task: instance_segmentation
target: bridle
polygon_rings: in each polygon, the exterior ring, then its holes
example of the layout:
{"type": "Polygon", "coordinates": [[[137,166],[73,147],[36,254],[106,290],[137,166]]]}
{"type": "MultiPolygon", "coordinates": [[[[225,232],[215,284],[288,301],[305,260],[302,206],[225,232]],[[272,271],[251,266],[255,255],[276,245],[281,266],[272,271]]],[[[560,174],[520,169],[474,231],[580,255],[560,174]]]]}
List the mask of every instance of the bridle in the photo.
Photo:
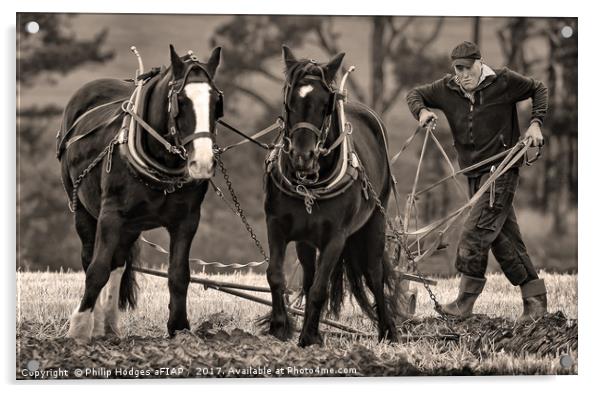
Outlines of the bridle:
{"type": "Polygon", "coordinates": [[[187,63],[189,62],[193,63],[187,68],[183,77],[179,79],[173,79],[169,82],[168,103],[168,132],[174,139],[177,153],[184,159],[188,156],[185,146],[196,139],[205,137],[210,138],[213,144],[215,144],[215,133],[210,130],[199,132],[195,132],[181,139],[177,124],[177,117],[179,114],[179,106],[178,102],[179,96],[185,88],[190,72],[194,69],[199,69],[207,75],[208,83],[215,92],[219,95],[216,102],[215,115],[216,120],[224,116],[223,104],[223,93],[215,84],[210,74],[207,70],[199,61],[195,54],[190,54],[188,59],[183,62],[187,63]]]}
{"type": "Polygon", "coordinates": [[[328,137],[332,121],[332,114],[334,113],[337,96],[337,93],[332,86],[327,83],[322,67],[316,67],[320,71],[320,75],[315,75],[307,74],[308,69],[317,65],[316,61],[312,60],[296,71],[292,81],[286,83],[284,94],[284,122],[285,126],[284,133],[284,137],[285,143],[284,152],[290,155],[291,149],[291,142],[293,134],[303,129],[309,130],[316,135],[317,141],[314,149],[315,157],[319,159],[319,156],[329,154],[333,148],[325,149],[324,145],[328,137]],[[291,94],[297,84],[303,80],[318,80],[329,93],[329,100],[326,113],[319,127],[309,122],[298,122],[289,126],[289,113],[292,111],[289,104],[291,94]],[[296,74],[301,74],[297,78],[296,74]]]}

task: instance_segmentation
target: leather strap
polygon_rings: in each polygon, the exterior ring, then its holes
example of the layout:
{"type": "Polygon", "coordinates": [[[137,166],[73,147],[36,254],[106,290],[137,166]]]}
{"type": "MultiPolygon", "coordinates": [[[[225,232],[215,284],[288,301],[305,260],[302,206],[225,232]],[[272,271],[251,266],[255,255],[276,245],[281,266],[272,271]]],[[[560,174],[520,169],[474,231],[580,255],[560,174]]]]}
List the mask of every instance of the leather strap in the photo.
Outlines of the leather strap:
{"type": "Polygon", "coordinates": [[[189,135],[182,140],[182,145],[184,146],[196,139],[203,138],[207,138],[211,139],[212,142],[215,143],[215,136],[214,134],[210,132],[205,131],[203,132],[196,132],[190,135],[189,135]]]}
{"type": "Polygon", "coordinates": [[[110,124],[114,121],[121,117],[123,115],[120,113],[111,118],[105,122],[94,127],[85,133],[80,135],[78,135],[70,139],[65,143],[64,148],[65,150],[69,148],[72,144],[92,134],[102,127],[102,126],[110,124]]]}
{"type": "Polygon", "coordinates": [[[131,115],[134,119],[137,122],[154,138],[164,146],[168,152],[174,152],[174,146],[165,139],[155,130],[139,116],[135,113],[129,108],[126,109],[127,113],[131,115]]]}
{"type": "Polygon", "coordinates": [[[307,122],[300,122],[293,125],[293,126],[290,130],[291,135],[294,131],[295,131],[299,129],[307,129],[313,132],[319,138],[323,137],[322,136],[321,130],[317,127],[311,123],[307,122]]]}
{"type": "MultiPolygon", "coordinates": [[[[101,108],[123,102],[128,100],[128,97],[123,98],[102,104],[99,105],[88,110],[78,117],[75,121],[66,132],[65,132],[57,146],[57,157],[59,160],[64,150],[70,146],[74,142],[81,139],[97,130],[100,127],[96,127],[90,130],[81,136],[77,136],[67,141],[67,139],[79,123],[86,117],[90,114],[101,108]]],[[[111,121],[114,121],[114,117],[111,121]]]]}
{"type": "Polygon", "coordinates": [[[327,156],[339,146],[344,140],[347,134],[346,130],[341,130],[340,134],[339,135],[332,145],[327,148],[322,154],[323,156],[327,156]]]}

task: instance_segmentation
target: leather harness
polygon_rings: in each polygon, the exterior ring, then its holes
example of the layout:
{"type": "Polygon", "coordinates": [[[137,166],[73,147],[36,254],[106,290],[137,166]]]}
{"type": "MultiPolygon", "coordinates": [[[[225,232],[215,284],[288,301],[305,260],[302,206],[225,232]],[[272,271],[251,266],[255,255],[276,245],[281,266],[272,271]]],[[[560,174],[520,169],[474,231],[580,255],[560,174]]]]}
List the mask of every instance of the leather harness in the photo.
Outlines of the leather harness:
{"type": "Polygon", "coordinates": [[[310,215],[315,201],[332,199],[342,194],[350,188],[359,175],[360,166],[359,159],[355,152],[351,150],[347,157],[340,156],[337,162],[335,169],[325,179],[321,179],[316,183],[311,186],[299,183],[285,176],[282,167],[282,148],[277,148],[271,151],[266,162],[266,176],[270,176],[271,180],[278,189],[289,196],[304,200],[308,212],[310,215]],[[341,178],[333,184],[331,184],[332,180],[341,174],[343,160],[349,160],[350,163],[341,178]]]}
{"type": "MultiPolygon", "coordinates": [[[[345,100],[345,96],[337,92],[326,82],[322,68],[318,67],[322,76],[302,74],[308,70],[310,65],[315,65],[315,62],[310,62],[301,68],[300,74],[294,75],[291,82],[287,82],[284,93],[285,123],[288,127],[289,98],[298,80],[310,79],[320,81],[330,95],[327,111],[320,128],[308,122],[299,122],[286,129],[278,142],[283,142],[299,129],[307,129],[316,134],[318,141],[315,148],[316,156],[326,156],[344,144],[347,149],[342,149],[334,169],[328,176],[322,179],[318,179],[310,184],[299,179],[287,177],[283,171],[282,162],[283,153],[287,154],[285,143],[276,143],[275,148],[271,150],[266,161],[266,176],[270,177],[275,186],[286,195],[303,200],[308,214],[312,214],[312,208],[316,201],[331,199],[341,195],[351,187],[354,181],[358,179],[362,164],[353,148],[353,142],[351,137],[352,129],[348,130],[344,124],[339,124],[340,134],[334,142],[328,148],[324,148],[324,144],[330,131],[331,117],[337,113],[336,106],[337,99],[345,100]],[[349,165],[343,165],[346,160],[349,165]]],[[[368,200],[368,194],[364,191],[364,195],[368,200]]]]}
{"type": "Polygon", "coordinates": [[[215,135],[210,130],[194,133],[184,138],[180,139],[176,120],[179,113],[178,96],[184,89],[191,71],[196,68],[205,73],[211,86],[218,94],[215,117],[218,119],[223,116],[223,93],[215,85],[209,73],[194,55],[190,55],[183,61],[193,63],[187,68],[183,77],[169,82],[168,105],[168,132],[175,139],[175,144],[170,143],[144,120],[149,99],[156,85],[164,74],[165,69],[154,68],[152,72],[141,75],[140,98],[136,104],[136,113],[132,109],[137,90],[135,90],[130,99],[124,98],[93,107],[77,118],[59,141],[57,136],[57,157],[60,161],[63,152],[74,143],[92,134],[97,130],[123,116],[122,124],[115,141],[110,143],[117,144],[119,153],[126,163],[132,175],[150,188],[169,193],[190,183],[195,185],[198,181],[188,176],[185,162],[187,154],[184,146],[198,138],[209,137],[215,144],[215,135]],[[103,106],[121,103],[123,112],[80,135],[67,139],[81,120],[103,106]],[[144,150],[143,135],[145,131],[162,144],[171,153],[182,157],[183,165],[173,168],[166,167],[158,162],[144,150]]]}

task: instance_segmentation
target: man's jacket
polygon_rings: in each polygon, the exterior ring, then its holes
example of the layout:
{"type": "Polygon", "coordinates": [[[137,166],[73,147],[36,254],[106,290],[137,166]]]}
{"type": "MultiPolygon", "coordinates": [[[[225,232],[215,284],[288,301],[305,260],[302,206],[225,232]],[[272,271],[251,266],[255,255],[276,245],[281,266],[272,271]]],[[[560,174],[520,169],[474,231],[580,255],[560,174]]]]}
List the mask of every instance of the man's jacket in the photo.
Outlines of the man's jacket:
{"type": "MultiPolygon", "coordinates": [[[[472,100],[467,97],[454,76],[448,75],[432,83],[412,89],[407,95],[407,102],[410,110],[417,120],[422,109],[433,108],[442,110],[448,120],[452,133],[460,167],[465,168],[512,147],[518,142],[521,132],[518,119],[516,103],[532,97],[532,107],[531,122],[536,121],[542,124],[548,108],[547,87],[541,82],[521,75],[506,68],[495,70],[495,74],[485,78],[474,91],[472,100]]],[[[490,165],[467,174],[473,176],[489,170],[490,165]]]]}

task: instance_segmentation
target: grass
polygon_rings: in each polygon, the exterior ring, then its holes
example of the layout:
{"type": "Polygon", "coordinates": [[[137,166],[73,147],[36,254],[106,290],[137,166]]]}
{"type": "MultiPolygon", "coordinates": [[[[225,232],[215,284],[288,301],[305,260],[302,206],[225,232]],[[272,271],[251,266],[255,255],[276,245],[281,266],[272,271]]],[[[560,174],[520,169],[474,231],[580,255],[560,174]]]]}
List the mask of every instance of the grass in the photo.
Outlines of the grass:
{"type": "MultiPolygon", "coordinates": [[[[410,341],[397,344],[378,343],[375,338],[359,338],[336,334],[326,334],[324,348],[299,349],[295,341],[281,342],[262,334],[254,321],[268,311],[267,307],[212,290],[204,290],[201,285],[190,284],[188,306],[192,333],[179,335],[174,339],[166,338],[168,293],[165,279],[138,274],[140,287],[138,308],[125,313],[123,321],[124,340],[100,338],[87,346],[81,346],[64,337],[68,328],[68,319],[83,293],[84,273],[17,272],[17,373],[31,357],[45,359],[46,367],[93,366],[118,364],[156,369],[165,363],[166,358],[174,360],[170,364],[181,364],[185,359],[188,368],[194,370],[197,364],[213,365],[224,363],[238,367],[257,366],[266,363],[285,367],[303,364],[314,366],[355,366],[361,375],[520,374],[577,374],[576,325],[574,330],[575,345],[569,352],[576,363],[568,369],[560,366],[558,345],[544,353],[541,348],[536,351],[514,351],[502,343],[510,330],[519,336],[513,322],[523,309],[518,288],[512,287],[502,275],[490,274],[485,290],[475,305],[475,313],[488,315],[497,319],[482,318],[458,327],[464,332],[472,333],[470,326],[481,326],[484,321],[507,332],[491,336],[493,341],[501,337],[500,346],[493,342],[475,344],[469,336],[453,343],[420,336],[420,332],[434,332],[443,325],[435,317],[430,300],[423,289],[418,288],[417,316],[411,325],[416,334],[410,341]]],[[[561,311],[569,320],[566,325],[576,324],[577,314],[577,275],[551,274],[542,272],[548,289],[549,312],[561,311]]],[[[346,302],[340,321],[363,331],[376,332],[353,302],[346,302]]],[[[211,275],[211,279],[266,286],[265,276],[256,274],[211,275]]],[[[459,278],[441,279],[434,290],[441,302],[455,298],[459,278]]],[[[549,344],[565,338],[562,325],[554,337],[552,331],[543,333],[543,342],[549,344]]],[[[534,325],[527,335],[532,334],[535,341],[539,337],[534,325]]],[[[256,294],[267,299],[270,294],[256,294]]]]}

